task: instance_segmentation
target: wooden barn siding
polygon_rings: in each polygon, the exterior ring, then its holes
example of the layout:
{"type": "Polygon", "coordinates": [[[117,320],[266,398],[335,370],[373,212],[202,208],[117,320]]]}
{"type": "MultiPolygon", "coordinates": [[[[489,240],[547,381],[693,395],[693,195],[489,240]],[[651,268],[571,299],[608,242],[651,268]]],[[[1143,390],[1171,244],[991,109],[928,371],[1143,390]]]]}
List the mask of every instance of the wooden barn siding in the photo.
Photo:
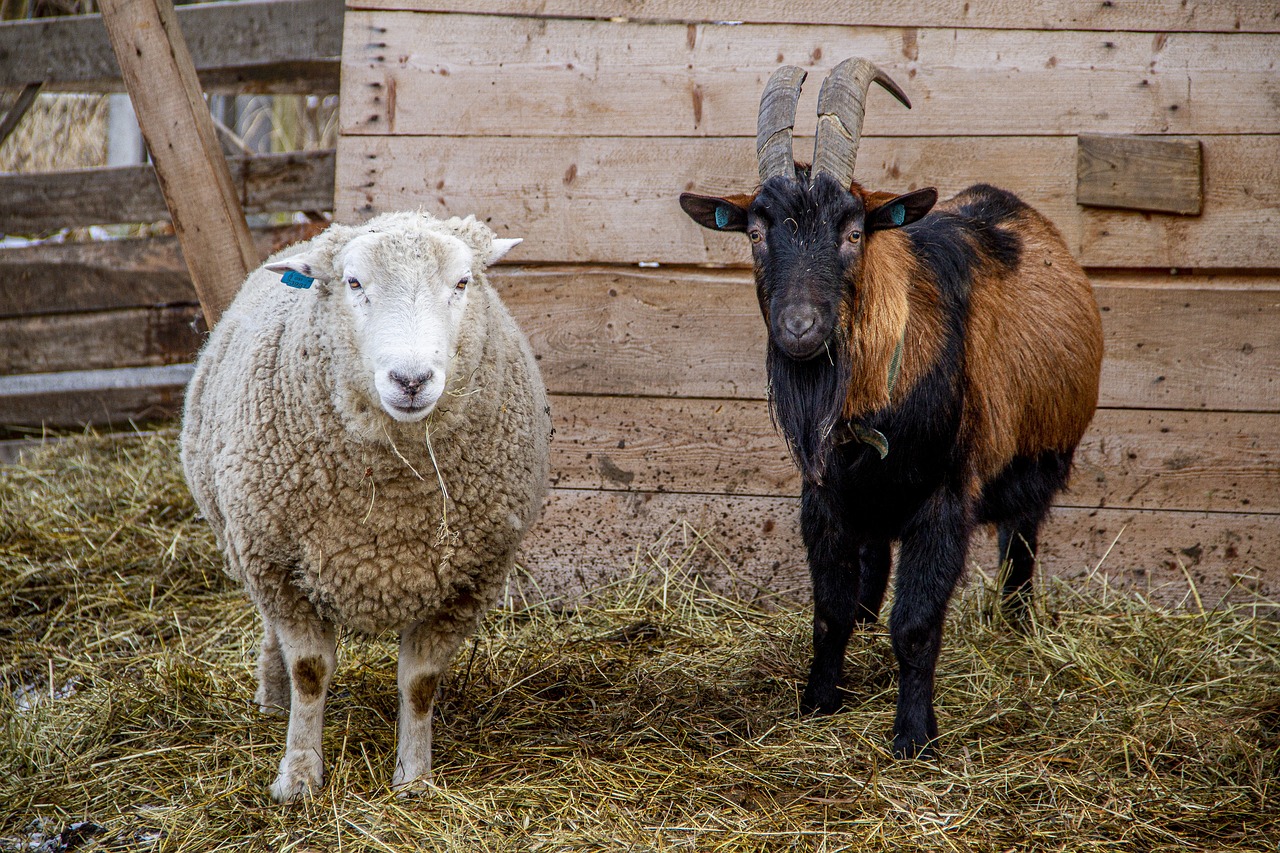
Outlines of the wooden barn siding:
{"type": "MultiPolygon", "coordinates": [[[[937,185],[944,194],[982,180],[1014,189],[1053,219],[1094,280],[1107,340],[1101,407],[1078,453],[1076,471],[1043,539],[1046,570],[1071,577],[1102,568],[1125,586],[1177,602],[1193,580],[1204,598],[1280,593],[1280,24],[1280,9],[1261,2],[1061,2],[1017,0],[988,4],[891,0],[862,4],[540,0],[348,0],[335,212],[346,221],[405,206],[482,215],[501,234],[527,239],[493,279],[533,342],[553,397],[553,495],[523,559],[542,593],[572,596],[640,564],[658,566],[700,541],[699,566],[713,583],[743,595],[807,597],[807,575],[798,530],[798,479],[764,406],[764,335],[740,237],[704,231],[686,219],[675,202],[679,191],[747,188],[754,183],[754,117],[760,88],[779,62],[815,69],[798,110],[797,153],[807,157],[820,76],[847,54],[869,55],[904,85],[915,107],[907,112],[881,92],[871,95],[858,165],[860,180],[881,189],[937,185]],[[1204,152],[1204,213],[1194,217],[1082,207],[1076,203],[1076,134],[1088,132],[1199,138],[1204,152]],[[740,27],[708,23],[747,16],[740,27]]],[[[995,564],[993,541],[979,539],[971,559],[989,572],[995,564]]]]}

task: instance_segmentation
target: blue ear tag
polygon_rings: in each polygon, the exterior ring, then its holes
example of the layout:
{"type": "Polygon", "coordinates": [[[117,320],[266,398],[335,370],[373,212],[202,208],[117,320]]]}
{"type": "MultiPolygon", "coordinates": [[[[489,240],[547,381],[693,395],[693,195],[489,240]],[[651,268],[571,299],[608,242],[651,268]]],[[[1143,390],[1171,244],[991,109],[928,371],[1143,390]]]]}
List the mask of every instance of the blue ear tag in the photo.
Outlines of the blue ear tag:
{"type": "Polygon", "coordinates": [[[286,270],[282,276],[282,282],[287,285],[295,288],[306,289],[311,287],[315,279],[293,270],[286,270]]]}
{"type": "Polygon", "coordinates": [[[728,208],[724,206],[718,206],[715,211],[715,220],[718,228],[723,229],[730,223],[730,214],[728,208]]]}
{"type": "Polygon", "coordinates": [[[901,226],[905,221],[905,206],[900,203],[893,205],[890,211],[890,215],[895,226],[901,226]]]}

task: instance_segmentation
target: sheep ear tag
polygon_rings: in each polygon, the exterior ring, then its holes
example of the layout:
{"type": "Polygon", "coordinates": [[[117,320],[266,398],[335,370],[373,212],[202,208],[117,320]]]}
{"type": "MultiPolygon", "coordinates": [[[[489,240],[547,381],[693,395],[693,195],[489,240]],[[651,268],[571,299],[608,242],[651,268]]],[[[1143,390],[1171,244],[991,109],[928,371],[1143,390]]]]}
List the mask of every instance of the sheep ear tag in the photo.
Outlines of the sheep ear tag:
{"type": "Polygon", "coordinates": [[[310,288],[314,282],[314,278],[303,274],[294,270],[286,270],[282,276],[282,282],[290,287],[302,289],[310,288]]]}

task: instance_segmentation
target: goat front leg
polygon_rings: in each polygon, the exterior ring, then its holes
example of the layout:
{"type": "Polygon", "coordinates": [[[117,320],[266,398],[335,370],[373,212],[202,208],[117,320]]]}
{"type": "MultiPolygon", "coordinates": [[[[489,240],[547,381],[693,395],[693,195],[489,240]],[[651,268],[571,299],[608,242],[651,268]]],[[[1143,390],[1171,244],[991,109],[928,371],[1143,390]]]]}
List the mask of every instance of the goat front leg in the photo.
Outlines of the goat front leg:
{"type": "Polygon", "coordinates": [[[398,664],[399,712],[396,768],[392,780],[393,788],[403,789],[415,784],[429,784],[432,779],[432,716],[438,686],[450,662],[470,630],[453,622],[441,623],[422,622],[407,628],[401,635],[398,664]]]}
{"type": "Polygon", "coordinates": [[[289,688],[288,704],[289,713],[285,753],[276,779],[270,787],[271,795],[276,802],[286,802],[319,788],[323,783],[324,770],[322,748],[323,717],[327,690],[336,666],[336,633],[331,625],[315,617],[308,619],[271,621],[266,628],[278,638],[278,651],[288,674],[289,688]]]}
{"type": "Polygon", "coordinates": [[[802,533],[807,546],[813,591],[813,657],[806,687],[801,699],[801,711],[807,714],[830,714],[838,711],[842,702],[839,691],[846,648],[859,611],[860,562],[858,542],[851,533],[839,501],[830,491],[806,484],[802,497],[801,517],[802,533]]]}
{"type": "Polygon", "coordinates": [[[936,668],[949,600],[963,570],[971,524],[969,510],[960,496],[941,491],[929,499],[903,535],[895,587],[895,596],[889,627],[894,651],[899,663],[900,679],[898,700],[893,735],[893,750],[896,757],[932,757],[938,732],[933,700],[936,668]]]}

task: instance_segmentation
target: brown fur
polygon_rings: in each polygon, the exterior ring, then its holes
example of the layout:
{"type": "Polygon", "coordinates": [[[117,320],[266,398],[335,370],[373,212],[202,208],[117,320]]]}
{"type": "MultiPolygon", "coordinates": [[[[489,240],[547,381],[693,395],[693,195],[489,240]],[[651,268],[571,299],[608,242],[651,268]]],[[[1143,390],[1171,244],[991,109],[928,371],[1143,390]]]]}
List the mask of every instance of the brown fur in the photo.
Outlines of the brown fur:
{"type": "Polygon", "coordinates": [[[412,683],[410,689],[410,706],[415,714],[420,715],[430,713],[433,706],[437,689],[440,679],[439,675],[420,675],[412,683]]]}
{"type": "Polygon", "coordinates": [[[324,661],[317,657],[305,657],[296,661],[293,670],[293,679],[301,694],[309,698],[314,698],[321,695],[323,686],[324,668],[324,661]]]}

